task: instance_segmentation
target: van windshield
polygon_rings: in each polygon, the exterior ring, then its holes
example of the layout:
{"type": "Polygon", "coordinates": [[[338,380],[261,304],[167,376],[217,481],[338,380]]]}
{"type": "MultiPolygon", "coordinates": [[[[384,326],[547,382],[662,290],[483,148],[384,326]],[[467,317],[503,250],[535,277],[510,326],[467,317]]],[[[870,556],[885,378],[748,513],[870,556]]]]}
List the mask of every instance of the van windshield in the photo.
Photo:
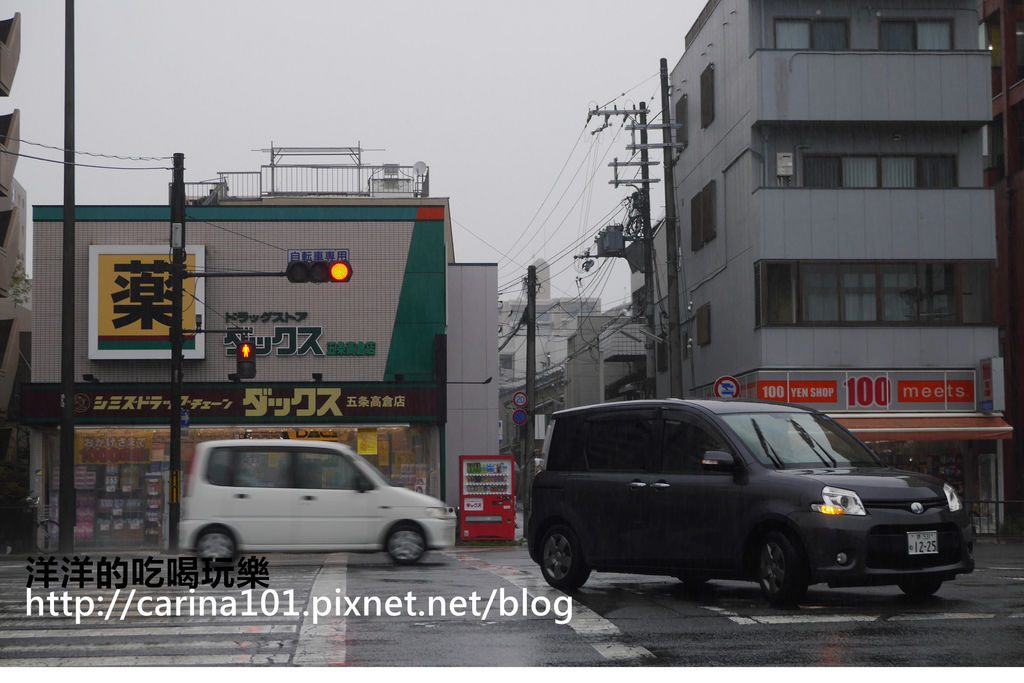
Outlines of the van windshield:
{"type": "Polygon", "coordinates": [[[840,428],[829,417],[808,413],[781,412],[777,413],[746,413],[722,415],[722,419],[728,424],[760,462],[768,467],[779,469],[874,467],[882,466],[870,449],[840,428]]]}

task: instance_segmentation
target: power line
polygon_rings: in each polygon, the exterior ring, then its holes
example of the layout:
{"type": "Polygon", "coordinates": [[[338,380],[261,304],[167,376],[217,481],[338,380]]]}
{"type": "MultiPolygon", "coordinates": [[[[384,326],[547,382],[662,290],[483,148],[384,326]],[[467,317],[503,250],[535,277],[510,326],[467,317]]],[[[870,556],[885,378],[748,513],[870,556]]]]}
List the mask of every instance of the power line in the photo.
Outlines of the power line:
{"type": "Polygon", "coordinates": [[[18,138],[8,137],[7,140],[13,140],[25,144],[42,147],[56,151],[65,152],[70,151],[77,154],[96,157],[135,161],[157,161],[172,160],[173,156],[143,156],[121,155],[74,150],[68,150],[62,147],[40,143],[18,138]]]}
{"type": "Polygon", "coordinates": [[[108,170],[147,171],[151,171],[158,170],[162,171],[173,170],[172,167],[138,167],[116,166],[93,164],[88,164],[76,162],[71,164],[61,160],[57,160],[14,152],[0,148],[0,153],[35,160],[67,166],[73,166],[77,168],[88,168],[108,170]]]}

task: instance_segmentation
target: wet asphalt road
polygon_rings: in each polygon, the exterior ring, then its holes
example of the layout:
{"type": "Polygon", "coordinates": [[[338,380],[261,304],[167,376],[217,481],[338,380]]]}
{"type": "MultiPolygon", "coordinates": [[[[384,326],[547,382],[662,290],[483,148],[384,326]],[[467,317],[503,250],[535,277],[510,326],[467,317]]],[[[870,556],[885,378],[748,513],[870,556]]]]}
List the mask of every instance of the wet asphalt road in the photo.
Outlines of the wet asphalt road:
{"type": "Polygon", "coordinates": [[[0,666],[264,665],[435,666],[1004,666],[1017,667],[1024,659],[1024,544],[981,543],[978,548],[976,572],[945,584],[936,596],[923,601],[908,600],[896,587],[837,589],[813,585],[799,608],[786,610],[769,607],[752,583],[716,581],[692,590],[672,578],[596,573],[572,599],[546,585],[523,547],[462,548],[428,555],[420,565],[397,568],[383,554],[270,555],[269,591],[254,594],[253,609],[247,613],[238,589],[201,587],[194,595],[181,588],[137,588],[128,610],[126,588],[112,610],[113,590],[67,588],[71,597],[91,597],[99,609],[76,626],[74,616],[51,616],[49,604],[36,603],[33,615],[26,615],[25,561],[0,561],[0,666]],[[188,613],[188,596],[217,597],[221,609],[236,600],[236,615],[188,613]],[[181,615],[158,613],[161,599],[167,604],[178,598],[181,615]]]}

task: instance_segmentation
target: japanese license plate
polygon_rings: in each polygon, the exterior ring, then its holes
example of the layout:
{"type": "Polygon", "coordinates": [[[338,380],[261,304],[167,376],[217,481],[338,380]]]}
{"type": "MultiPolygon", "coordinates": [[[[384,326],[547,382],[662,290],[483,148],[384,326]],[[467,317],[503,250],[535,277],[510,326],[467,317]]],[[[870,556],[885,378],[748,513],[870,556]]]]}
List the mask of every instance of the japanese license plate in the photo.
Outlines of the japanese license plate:
{"type": "Polygon", "coordinates": [[[924,531],[920,532],[907,532],[908,555],[938,554],[938,540],[936,531],[924,531]]]}

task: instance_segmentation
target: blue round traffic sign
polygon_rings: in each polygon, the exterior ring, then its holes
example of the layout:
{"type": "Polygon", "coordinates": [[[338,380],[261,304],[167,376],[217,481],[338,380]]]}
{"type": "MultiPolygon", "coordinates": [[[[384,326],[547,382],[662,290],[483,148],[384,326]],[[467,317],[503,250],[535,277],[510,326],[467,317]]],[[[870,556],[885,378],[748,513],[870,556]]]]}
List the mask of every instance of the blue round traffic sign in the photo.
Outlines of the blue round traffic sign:
{"type": "Polygon", "coordinates": [[[729,376],[723,376],[716,381],[714,387],[714,393],[717,398],[739,398],[740,386],[736,378],[729,376]]]}
{"type": "Polygon", "coordinates": [[[522,425],[526,423],[527,419],[527,414],[525,410],[520,409],[513,412],[512,419],[513,417],[513,422],[517,425],[522,425]]]}

